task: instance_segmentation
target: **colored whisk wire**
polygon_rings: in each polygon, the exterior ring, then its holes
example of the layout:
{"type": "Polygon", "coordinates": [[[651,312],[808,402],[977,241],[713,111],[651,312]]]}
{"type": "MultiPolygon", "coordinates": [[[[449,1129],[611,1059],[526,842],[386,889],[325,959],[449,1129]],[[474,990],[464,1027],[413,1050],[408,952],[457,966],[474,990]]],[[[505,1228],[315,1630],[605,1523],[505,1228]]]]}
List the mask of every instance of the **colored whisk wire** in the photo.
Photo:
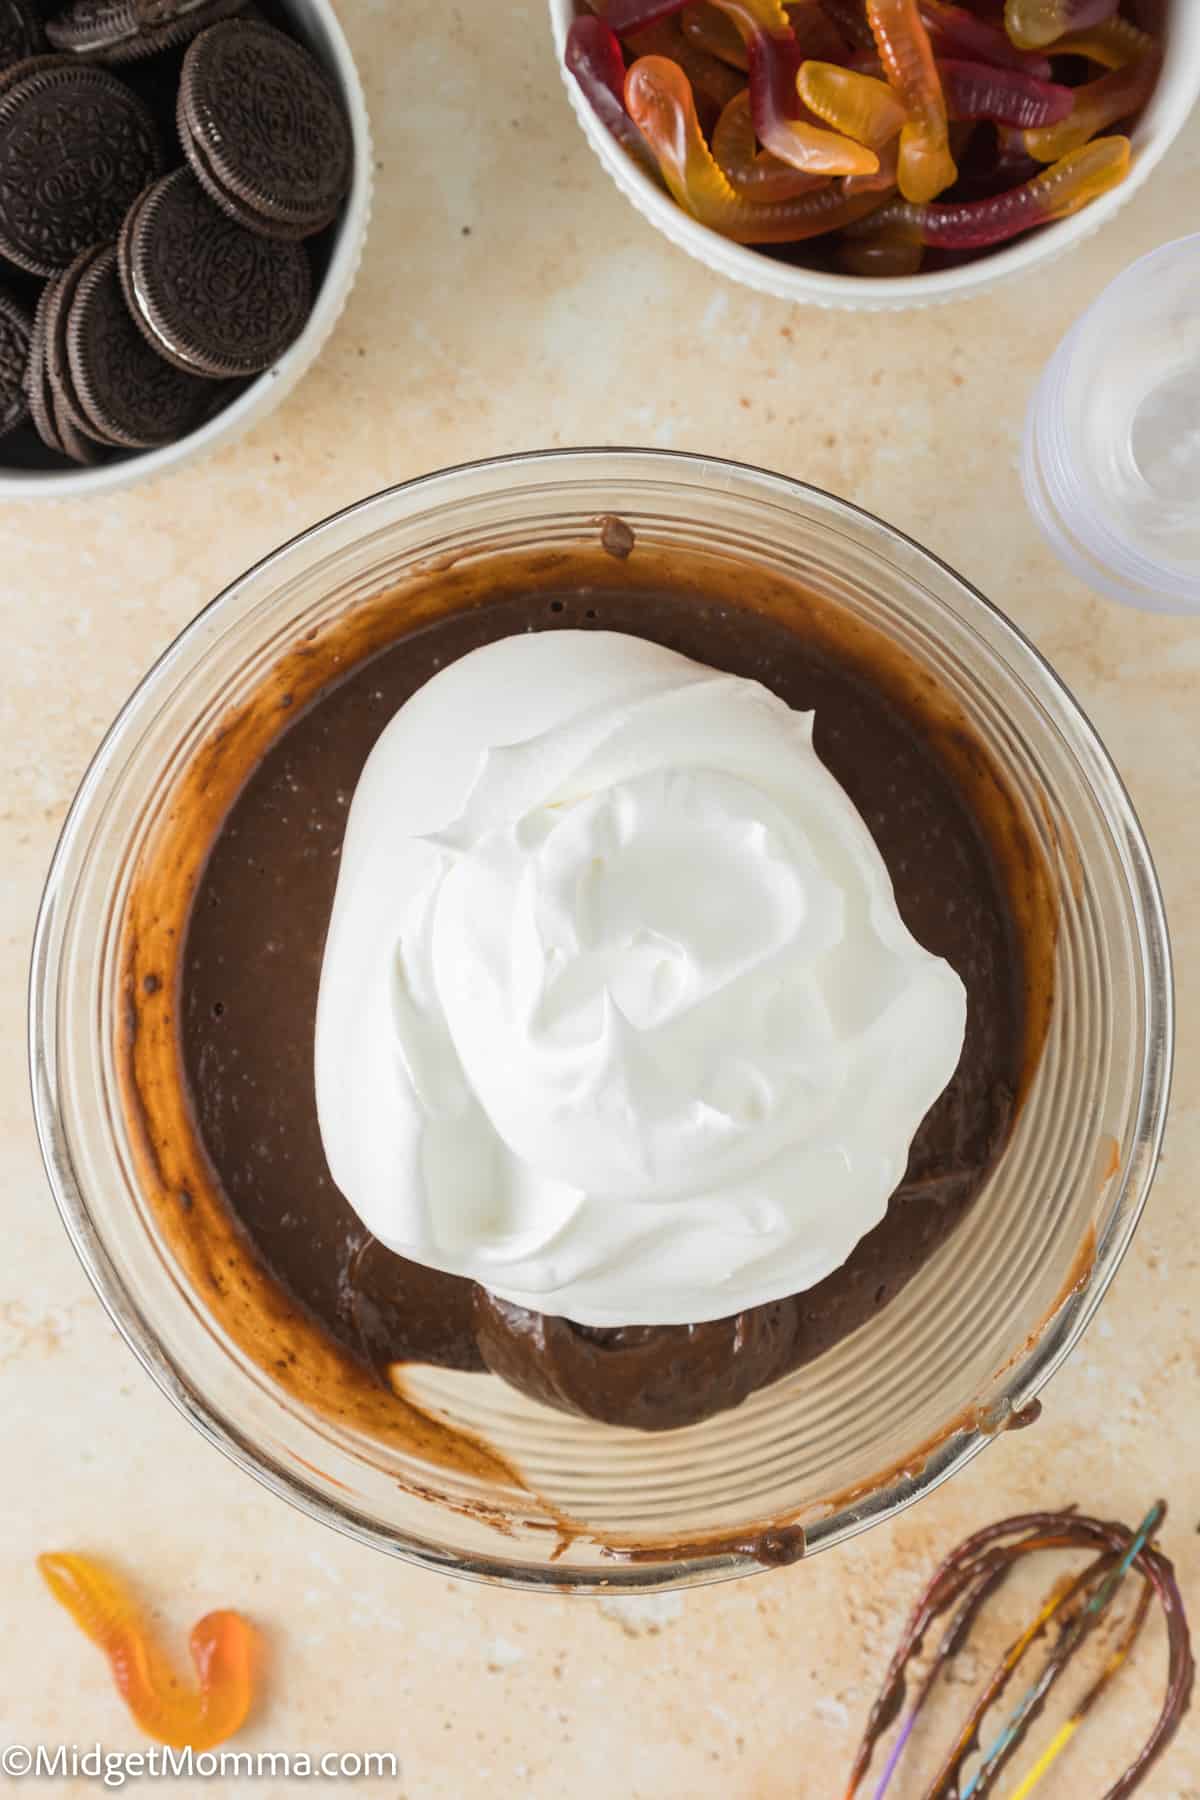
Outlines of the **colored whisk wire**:
{"type": "Polygon", "coordinates": [[[1003,1565],[986,1570],[957,1612],[944,1634],[915,1702],[903,1724],[890,1753],[872,1800],[882,1800],[925,1705],[945,1666],[961,1646],[984,1603],[1009,1574],[1009,1566],[1003,1565]]]}
{"type": "Polygon", "coordinates": [[[1071,1741],[1095,1703],[1125,1663],[1139,1636],[1148,1614],[1154,1591],[1148,1581],[1143,1583],[1138,1602],[1124,1636],[1100,1674],[1034,1765],[1009,1796],[1007,1800],[1027,1800],[1071,1741]]]}
{"type": "Polygon", "coordinates": [[[979,1769],[963,1793],[962,1800],[973,1800],[987,1781],[998,1772],[1017,1745],[1035,1710],[1042,1702],[1074,1652],[1110,1605],[1132,1564],[1160,1524],[1165,1513],[1165,1504],[1160,1501],[1151,1508],[1125,1554],[1068,1626],[1055,1652],[1038,1678],[1027,1691],[985,1756],[979,1769]]]}

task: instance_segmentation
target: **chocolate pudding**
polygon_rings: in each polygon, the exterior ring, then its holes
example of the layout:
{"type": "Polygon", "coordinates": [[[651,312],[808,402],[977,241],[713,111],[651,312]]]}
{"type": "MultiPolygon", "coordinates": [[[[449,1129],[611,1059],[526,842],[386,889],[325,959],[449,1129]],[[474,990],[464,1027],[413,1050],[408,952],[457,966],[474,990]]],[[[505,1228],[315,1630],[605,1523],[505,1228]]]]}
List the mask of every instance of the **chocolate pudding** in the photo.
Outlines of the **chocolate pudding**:
{"type": "Polygon", "coordinates": [[[1053,921],[1040,866],[989,760],[949,701],[910,660],[799,591],[780,607],[765,580],[641,555],[547,558],[502,577],[447,579],[447,610],[375,603],[368,629],[357,616],[296,649],[206,750],[191,773],[192,836],[171,877],[182,929],[160,926],[170,902],[147,901],[129,955],[130,1087],[163,1188],[173,1191],[172,1236],[182,1258],[255,1343],[258,1358],[338,1412],[376,1429],[395,1399],[383,1373],[396,1364],[420,1362],[496,1374],[539,1400],[613,1424],[660,1430],[700,1421],[819,1356],[884,1308],[946,1239],[979,1195],[1011,1129],[1042,1041],[1049,1003],[1053,921]],[[438,670],[479,646],[512,634],[564,628],[612,630],[652,640],[714,669],[760,681],[794,709],[815,712],[814,747],[865,820],[888,867],[901,917],[921,946],[948,961],[967,989],[967,1034],[956,1074],[917,1130],[905,1175],[883,1218],[833,1274],[796,1296],[700,1325],[585,1328],[502,1301],[474,1283],[403,1260],[373,1238],[331,1180],[318,1127],[313,1082],[314,1021],[320,971],[350,799],[370,750],[399,707],[438,670]],[[199,1146],[189,1165],[167,1138],[185,1128],[189,1109],[199,1146]],[[162,1096],[181,1073],[186,1106],[170,1124],[162,1096]]]}

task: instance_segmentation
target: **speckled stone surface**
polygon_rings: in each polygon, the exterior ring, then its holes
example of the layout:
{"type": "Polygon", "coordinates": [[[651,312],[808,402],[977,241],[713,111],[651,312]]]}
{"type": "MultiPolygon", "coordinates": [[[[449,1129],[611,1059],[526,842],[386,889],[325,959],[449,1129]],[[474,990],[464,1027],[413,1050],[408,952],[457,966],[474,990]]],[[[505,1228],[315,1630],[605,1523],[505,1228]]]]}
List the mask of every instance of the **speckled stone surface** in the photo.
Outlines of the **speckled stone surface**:
{"type": "MultiPolygon", "coordinates": [[[[238,1604],[260,1621],[270,1647],[265,1693],[238,1749],[395,1751],[401,1772],[352,1791],[409,1800],[468,1800],[503,1792],[578,1800],[834,1800],[903,1610],[936,1558],[961,1534],[1009,1510],[1070,1500],[1131,1519],[1161,1490],[1174,1508],[1165,1541],[1200,1612],[1200,1257],[1195,1226],[1200,1074],[1200,626],[1124,612],[1083,590],[1052,561],[1025,514],[1016,473],[1020,428],[1032,381],[1070,320],[1133,257],[1195,223],[1200,119],[1132,209],[1037,285],[928,314],[860,318],[787,308],[727,286],[657,238],[601,173],[571,117],[550,54],[542,6],[358,0],[342,8],[372,102],[379,156],[377,213],[360,283],[322,361],[280,412],[218,458],[120,498],[66,509],[14,504],[0,511],[4,676],[0,689],[0,1003],[7,1027],[0,1045],[0,1467],[0,1742],[140,1745],[99,1658],[46,1596],[32,1564],[39,1549],[85,1547],[126,1563],[182,1653],[185,1629],[210,1606],[238,1604]],[[627,1602],[520,1596],[425,1575],[346,1543],[273,1499],[201,1441],[138,1370],[83,1279],[51,1203],[32,1134],[22,1033],[28,944],[43,873],[73,789],[109,719],[149,661],[204,601],[279,540],[371,490],[448,463],[496,452],[585,443],[641,443],[714,452],[766,464],[848,495],[924,541],[1009,610],[1078,693],[1125,773],[1160,863],[1178,959],[1181,1038],[1166,1161],[1134,1250],[1084,1345],[1047,1390],[1042,1423],[1002,1439],[960,1477],[901,1520],[807,1566],[685,1595],[627,1602]]],[[[1098,1800],[1151,1713],[1162,1652],[1158,1641],[1046,1787],[1047,1800],[1098,1800]]],[[[1192,1725],[1144,1788],[1149,1800],[1198,1800],[1200,1736],[1192,1725]]],[[[323,1785],[234,1777],[208,1791],[276,1798],[323,1785]]],[[[49,1780],[21,1791],[85,1793],[89,1784],[49,1780]]],[[[190,1796],[197,1785],[165,1781],[155,1791],[190,1796]]],[[[1018,1620],[1014,1593],[994,1641],[1018,1620]]]]}

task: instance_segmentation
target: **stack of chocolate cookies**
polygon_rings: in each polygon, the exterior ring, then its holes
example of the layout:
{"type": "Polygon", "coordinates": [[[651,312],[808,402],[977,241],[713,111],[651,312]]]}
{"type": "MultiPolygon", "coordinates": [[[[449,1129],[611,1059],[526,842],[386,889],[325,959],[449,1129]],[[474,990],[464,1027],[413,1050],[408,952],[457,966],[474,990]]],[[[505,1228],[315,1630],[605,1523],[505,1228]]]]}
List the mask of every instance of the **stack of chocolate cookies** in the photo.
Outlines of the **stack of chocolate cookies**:
{"type": "MultiPolygon", "coordinates": [[[[20,440],[81,464],[175,442],[226,406],[246,381],[272,366],[301,333],[315,293],[312,261],[351,184],[353,149],[348,121],[328,74],[305,48],[240,0],[76,0],[43,18],[33,0],[0,0],[0,433],[4,460],[20,440]]],[[[35,463],[38,454],[15,454],[11,460],[35,463]]]]}

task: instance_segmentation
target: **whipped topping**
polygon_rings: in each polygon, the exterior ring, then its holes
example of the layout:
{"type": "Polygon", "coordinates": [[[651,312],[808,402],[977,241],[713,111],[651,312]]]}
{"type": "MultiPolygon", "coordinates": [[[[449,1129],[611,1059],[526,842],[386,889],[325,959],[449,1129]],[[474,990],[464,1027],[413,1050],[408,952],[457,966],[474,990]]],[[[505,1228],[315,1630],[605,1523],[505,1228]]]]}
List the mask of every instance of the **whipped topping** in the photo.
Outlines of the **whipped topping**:
{"type": "Polygon", "coordinates": [[[321,979],[316,1034],[316,1096],[332,1177],[372,1233],[392,1250],[428,1266],[474,1279],[508,1300],[590,1326],[703,1322],[808,1288],[835,1270],[885,1213],[919,1122],[954,1074],[963,1043],[967,999],[957,974],[918,945],[899,918],[887,869],[859,813],[812,749],[812,714],[797,713],[763,687],[620,633],[557,631],[511,637],[473,652],[431,678],[395,715],[369,757],[353,799],[321,979]]]}

